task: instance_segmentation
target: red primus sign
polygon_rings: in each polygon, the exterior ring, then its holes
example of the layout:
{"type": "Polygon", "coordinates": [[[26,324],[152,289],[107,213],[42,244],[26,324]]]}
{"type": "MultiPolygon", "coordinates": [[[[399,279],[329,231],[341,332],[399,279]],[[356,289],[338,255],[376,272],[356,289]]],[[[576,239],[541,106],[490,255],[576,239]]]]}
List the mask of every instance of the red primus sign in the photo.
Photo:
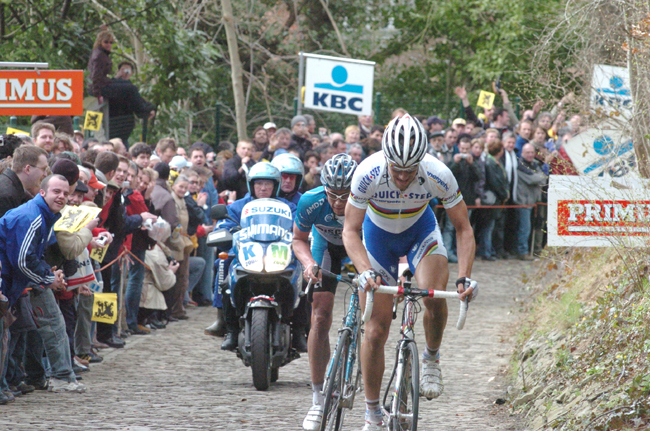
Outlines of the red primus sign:
{"type": "Polygon", "coordinates": [[[597,200],[558,200],[558,235],[563,236],[646,236],[650,235],[650,201],[597,200]]]}
{"type": "Polygon", "coordinates": [[[0,115],[83,115],[83,71],[77,70],[53,71],[42,70],[38,71],[0,71],[0,115]]]}

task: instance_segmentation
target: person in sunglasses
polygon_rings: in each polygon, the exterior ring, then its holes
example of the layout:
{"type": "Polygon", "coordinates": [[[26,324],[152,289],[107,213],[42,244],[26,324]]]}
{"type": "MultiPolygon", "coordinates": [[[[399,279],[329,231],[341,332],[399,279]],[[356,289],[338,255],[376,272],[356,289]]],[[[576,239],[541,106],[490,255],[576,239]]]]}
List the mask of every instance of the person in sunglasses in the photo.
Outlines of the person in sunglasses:
{"type": "MultiPolygon", "coordinates": [[[[446,290],[449,275],[447,253],[435,215],[429,205],[430,199],[439,198],[457,231],[458,255],[458,278],[455,285],[464,298],[471,295],[473,289],[465,289],[465,278],[470,277],[475,251],[475,242],[466,207],[456,180],[448,167],[439,160],[427,153],[427,134],[421,123],[415,117],[406,114],[390,121],[383,135],[382,150],[370,156],[360,164],[352,179],[351,194],[346,206],[343,242],[359,274],[359,287],[368,292],[382,283],[392,285],[397,284],[399,259],[404,255],[420,289],[446,290]],[[363,229],[363,242],[357,233],[363,229]]],[[[379,294],[374,297],[374,310],[366,328],[361,350],[361,363],[366,402],[365,431],[382,430],[382,416],[379,401],[382,377],[384,372],[384,348],[391,324],[393,300],[392,295],[379,294]]],[[[420,393],[429,399],[438,397],[444,391],[438,353],[447,319],[447,305],[445,300],[427,298],[423,300],[426,308],[423,321],[427,348],[423,351],[420,393]]],[[[365,304],[365,291],[360,294],[360,303],[365,304]]]]}
{"type": "MultiPolygon", "coordinates": [[[[313,266],[317,264],[327,270],[337,274],[341,272],[342,262],[347,256],[342,239],[345,206],[350,195],[350,187],[357,164],[349,155],[341,153],[334,156],[325,163],[321,171],[321,180],[322,186],[306,192],[299,201],[293,229],[293,248],[296,256],[304,266],[304,280],[316,280],[320,278],[314,275],[313,266]],[[309,237],[310,231],[314,238],[310,249],[309,237]]],[[[332,321],[332,312],[337,280],[322,276],[322,283],[314,287],[310,330],[308,340],[308,353],[311,372],[313,395],[313,403],[303,423],[304,430],[319,430],[321,425],[324,401],[322,393],[325,373],[329,358],[330,347],[329,342],[329,332],[332,321]]]]}

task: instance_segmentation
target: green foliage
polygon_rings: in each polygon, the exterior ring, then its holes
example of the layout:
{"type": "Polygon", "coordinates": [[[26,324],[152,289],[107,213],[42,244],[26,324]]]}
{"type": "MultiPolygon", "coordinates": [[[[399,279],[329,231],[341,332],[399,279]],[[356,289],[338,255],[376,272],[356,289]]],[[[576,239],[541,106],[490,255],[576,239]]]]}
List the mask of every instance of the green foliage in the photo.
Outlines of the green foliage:
{"type": "MultiPolygon", "coordinates": [[[[453,92],[453,86],[464,85],[476,96],[479,89],[490,90],[492,81],[500,75],[506,89],[541,89],[527,74],[531,53],[544,26],[554,20],[564,1],[524,2],[517,0],[413,0],[390,2],[379,0],[327,2],[332,21],[320,1],[245,0],[233,2],[240,54],[243,64],[249,131],[269,120],[285,126],[293,115],[298,73],[297,52],[302,51],[373,60],[377,62],[375,91],[382,93],[380,121],[385,124],[394,108],[404,107],[414,114],[452,116],[459,114],[459,102],[453,92]],[[332,20],[342,36],[337,37],[332,20]]],[[[106,24],[115,32],[118,43],[114,48],[114,65],[124,58],[136,61],[138,68],[135,81],[144,96],[160,107],[149,141],[170,134],[185,142],[201,139],[210,142],[234,136],[234,109],[227,44],[221,24],[220,2],[141,0],[108,0],[73,3],[63,17],[61,0],[15,0],[0,6],[6,25],[0,49],[0,59],[17,61],[48,61],[51,68],[85,69],[99,25],[106,24]],[[215,105],[224,104],[220,136],[215,135],[215,105]]],[[[313,111],[320,124],[339,131],[357,121],[354,117],[313,111]]]]}

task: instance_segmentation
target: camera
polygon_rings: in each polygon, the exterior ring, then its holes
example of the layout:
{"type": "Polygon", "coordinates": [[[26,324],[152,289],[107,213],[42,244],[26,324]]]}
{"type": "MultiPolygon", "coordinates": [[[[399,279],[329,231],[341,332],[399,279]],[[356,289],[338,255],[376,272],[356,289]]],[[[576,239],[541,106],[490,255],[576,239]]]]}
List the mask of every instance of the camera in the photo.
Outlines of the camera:
{"type": "Polygon", "coordinates": [[[107,237],[105,236],[100,236],[96,241],[97,244],[103,247],[105,246],[107,241],[107,237]]]}
{"type": "Polygon", "coordinates": [[[142,224],[142,226],[146,228],[148,230],[152,230],[153,228],[153,220],[151,219],[146,219],[142,224]]]}
{"type": "Polygon", "coordinates": [[[470,156],[470,154],[464,153],[460,153],[460,157],[464,159],[468,159],[470,156]]]}

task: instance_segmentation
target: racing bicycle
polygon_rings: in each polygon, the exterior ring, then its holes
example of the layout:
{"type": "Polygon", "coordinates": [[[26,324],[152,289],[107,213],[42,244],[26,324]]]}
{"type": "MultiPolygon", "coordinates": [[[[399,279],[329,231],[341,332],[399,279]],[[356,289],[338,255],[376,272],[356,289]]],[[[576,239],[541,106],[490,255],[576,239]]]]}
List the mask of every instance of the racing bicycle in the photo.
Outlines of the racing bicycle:
{"type": "MultiPolygon", "coordinates": [[[[419,298],[459,298],[460,293],[434,290],[424,290],[412,288],[410,279],[412,275],[409,270],[405,272],[405,281],[400,282],[398,286],[380,286],[373,292],[369,292],[366,296],[366,306],[363,316],[363,321],[367,322],[372,314],[374,292],[403,296],[405,302],[400,332],[401,336],[397,343],[395,364],[382,401],[382,409],[389,431],[408,430],[413,431],[417,430],[418,420],[420,390],[419,385],[419,358],[416,343],[414,337],[414,327],[417,313],[422,309],[419,303],[419,298]]],[[[460,330],[464,327],[468,304],[466,299],[460,302],[460,313],[456,327],[460,330]]],[[[473,295],[474,299],[478,292],[478,285],[476,281],[466,279],[466,288],[474,287],[473,295]]],[[[393,319],[396,319],[397,311],[398,297],[395,297],[393,307],[393,319]]]]}
{"type": "MultiPolygon", "coordinates": [[[[320,430],[337,431],[342,429],[344,418],[347,410],[352,409],[356,393],[360,390],[361,376],[360,359],[360,347],[363,332],[358,290],[358,282],[354,273],[348,273],[348,278],[314,266],[313,274],[318,275],[318,271],[322,271],[323,276],[332,277],[350,287],[350,296],[347,311],[343,318],[342,326],[338,331],[339,336],[334,354],[330,360],[326,371],[323,390],[324,400],[323,417],[320,430]]],[[[305,291],[311,296],[310,283],[305,291]]]]}

